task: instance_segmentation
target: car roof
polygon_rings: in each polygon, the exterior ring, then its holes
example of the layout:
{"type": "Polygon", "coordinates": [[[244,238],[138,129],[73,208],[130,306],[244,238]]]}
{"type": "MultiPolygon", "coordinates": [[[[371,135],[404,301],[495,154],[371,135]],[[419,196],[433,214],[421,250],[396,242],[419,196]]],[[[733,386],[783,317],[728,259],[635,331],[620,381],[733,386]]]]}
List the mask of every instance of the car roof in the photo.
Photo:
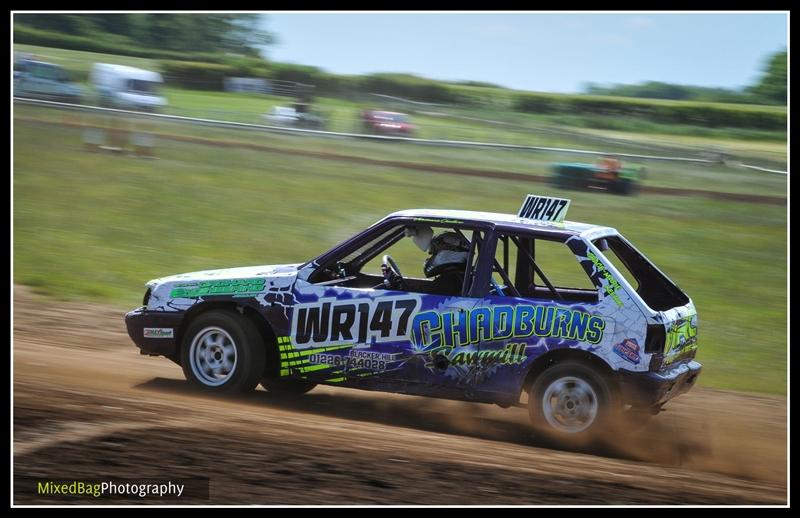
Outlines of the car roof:
{"type": "Polygon", "coordinates": [[[50,66],[61,68],[63,68],[63,67],[54,63],[39,60],[35,59],[23,58],[24,59],[19,59],[18,62],[27,63],[32,63],[50,66]]]}
{"type": "Polygon", "coordinates": [[[121,65],[101,63],[95,63],[95,69],[104,69],[109,71],[113,71],[117,74],[126,76],[127,79],[156,82],[163,82],[163,79],[160,73],[129,66],[125,65],[121,65]]]}
{"type": "Polygon", "coordinates": [[[550,233],[564,236],[581,235],[597,235],[617,232],[614,228],[571,221],[553,222],[522,218],[513,214],[458,210],[422,209],[413,209],[395,212],[389,215],[384,219],[397,218],[421,218],[433,220],[440,220],[444,223],[465,222],[472,222],[487,223],[503,229],[526,231],[531,230],[541,230],[550,233]]]}

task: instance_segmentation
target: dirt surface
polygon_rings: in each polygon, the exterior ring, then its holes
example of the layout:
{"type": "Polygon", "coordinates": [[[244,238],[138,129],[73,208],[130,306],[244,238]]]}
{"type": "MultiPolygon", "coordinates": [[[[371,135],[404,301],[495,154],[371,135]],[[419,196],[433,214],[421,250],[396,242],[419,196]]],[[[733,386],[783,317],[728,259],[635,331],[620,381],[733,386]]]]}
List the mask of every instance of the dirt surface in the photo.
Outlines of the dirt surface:
{"type": "Polygon", "coordinates": [[[327,505],[368,504],[786,504],[786,398],[698,388],[674,401],[643,430],[613,438],[607,447],[580,452],[548,447],[528,431],[526,410],[319,386],[295,400],[277,399],[262,390],[236,399],[212,397],[189,389],[178,366],[165,359],[140,356],[124,330],[122,310],[91,304],[59,303],[33,295],[27,289],[15,286],[14,295],[14,504],[99,503],[174,503],[327,505]],[[50,480],[171,479],[208,477],[211,497],[174,500],[37,496],[36,483],[50,480]]]}

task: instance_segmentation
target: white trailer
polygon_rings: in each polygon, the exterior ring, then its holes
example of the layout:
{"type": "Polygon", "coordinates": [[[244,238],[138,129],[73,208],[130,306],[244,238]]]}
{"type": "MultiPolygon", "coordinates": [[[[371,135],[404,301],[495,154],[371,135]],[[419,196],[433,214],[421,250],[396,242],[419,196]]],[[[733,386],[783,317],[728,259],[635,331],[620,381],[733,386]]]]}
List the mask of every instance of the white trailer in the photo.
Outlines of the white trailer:
{"type": "Polygon", "coordinates": [[[100,97],[101,104],[118,108],[148,111],[158,111],[167,105],[167,101],[160,93],[160,87],[163,83],[163,78],[159,73],[128,66],[99,63],[95,63],[92,70],[91,77],[92,83],[100,97]]]}

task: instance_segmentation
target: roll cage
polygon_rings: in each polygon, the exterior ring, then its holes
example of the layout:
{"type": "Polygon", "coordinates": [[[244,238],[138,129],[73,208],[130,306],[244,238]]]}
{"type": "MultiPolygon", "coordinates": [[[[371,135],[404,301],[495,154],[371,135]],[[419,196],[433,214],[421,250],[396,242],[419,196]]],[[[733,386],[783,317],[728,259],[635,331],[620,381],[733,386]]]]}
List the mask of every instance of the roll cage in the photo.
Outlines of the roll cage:
{"type": "MultiPolygon", "coordinates": [[[[328,279],[345,278],[358,272],[365,264],[402,239],[404,227],[423,224],[451,228],[470,242],[469,256],[461,293],[463,297],[481,298],[489,295],[532,298],[547,298],[562,301],[572,297],[565,296],[564,289],[554,285],[536,260],[535,243],[539,239],[564,243],[575,233],[548,229],[521,229],[517,227],[507,227],[484,221],[472,221],[441,218],[425,218],[400,216],[382,220],[300,267],[314,269],[307,278],[310,283],[333,282],[328,279]],[[517,249],[515,279],[509,277],[509,250],[512,243],[517,249]],[[498,244],[502,245],[503,255],[500,261],[495,255],[498,244]],[[503,281],[502,287],[492,279],[493,273],[497,273],[503,281]],[[537,276],[544,283],[537,292],[535,280],[537,276]]],[[[596,296],[596,292],[582,297],[596,296]]]]}

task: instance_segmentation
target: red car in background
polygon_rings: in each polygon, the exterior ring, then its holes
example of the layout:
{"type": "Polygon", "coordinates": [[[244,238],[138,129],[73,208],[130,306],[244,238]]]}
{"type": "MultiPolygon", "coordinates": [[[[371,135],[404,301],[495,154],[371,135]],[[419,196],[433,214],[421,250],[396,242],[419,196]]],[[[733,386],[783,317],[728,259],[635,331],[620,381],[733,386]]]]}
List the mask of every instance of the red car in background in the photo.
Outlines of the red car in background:
{"type": "Polygon", "coordinates": [[[417,128],[410,123],[408,115],[402,113],[396,112],[373,110],[367,110],[362,113],[362,122],[364,131],[368,133],[384,135],[405,136],[412,136],[417,128]]]}

